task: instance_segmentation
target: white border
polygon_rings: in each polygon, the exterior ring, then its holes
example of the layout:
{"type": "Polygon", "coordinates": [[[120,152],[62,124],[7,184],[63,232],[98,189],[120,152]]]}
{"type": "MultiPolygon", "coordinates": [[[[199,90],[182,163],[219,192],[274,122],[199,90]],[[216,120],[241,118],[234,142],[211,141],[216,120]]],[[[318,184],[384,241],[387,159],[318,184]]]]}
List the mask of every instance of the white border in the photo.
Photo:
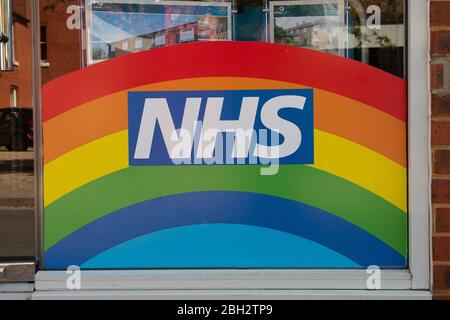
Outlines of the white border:
{"type": "Polygon", "coordinates": [[[185,1],[171,1],[149,0],[104,0],[100,1],[92,0],[85,0],[85,3],[86,37],[85,41],[86,45],[86,56],[87,66],[103,61],[105,60],[91,60],[91,53],[90,32],[92,4],[97,2],[108,3],[112,4],[117,3],[123,4],[130,3],[134,4],[157,5],[184,6],[202,6],[227,7],[227,17],[228,39],[232,41],[232,17],[231,2],[207,2],[185,1]]]}
{"type": "MultiPolygon", "coordinates": [[[[429,78],[428,74],[429,52],[429,0],[418,0],[408,6],[408,84],[409,112],[408,116],[409,154],[409,270],[382,270],[382,291],[362,290],[366,276],[361,270],[190,270],[181,271],[171,270],[150,270],[86,271],[82,273],[86,290],[80,291],[69,291],[64,288],[66,273],[59,271],[38,271],[36,278],[36,290],[32,297],[37,299],[80,298],[137,298],[162,299],[171,298],[194,299],[257,298],[292,298],[299,299],[314,298],[349,299],[387,298],[398,299],[431,299],[430,286],[430,244],[431,195],[430,170],[429,78]]],[[[38,237],[42,238],[42,200],[38,209],[40,230],[38,237]]],[[[39,14],[39,6],[35,6],[35,13],[39,14]]],[[[35,96],[40,96],[38,91],[35,96]]],[[[40,199],[40,194],[35,198],[40,199]]]]}
{"type": "Polygon", "coordinates": [[[365,270],[305,270],[149,270],[82,271],[80,280],[81,288],[77,290],[66,290],[67,274],[63,271],[42,271],[38,273],[36,281],[36,289],[32,299],[150,299],[154,300],[169,299],[203,299],[207,300],[226,299],[285,299],[289,300],[308,299],[430,299],[432,294],[428,291],[411,290],[411,274],[406,270],[395,270],[381,271],[381,288],[377,290],[368,290],[366,285],[367,277],[365,270]]]}
{"type": "Polygon", "coordinates": [[[31,283],[20,282],[22,283],[0,283],[0,300],[29,300],[32,298],[32,294],[34,290],[34,285],[31,283]]]}
{"type": "MultiPolygon", "coordinates": [[[[89,291],[102,290],[106,291],[119,289],[124,290],[254,290],[317,290],[321,289],[334,290],[344,289],[367,290],[367,282],[369,275],[365,269],[344,269],[340,270],[300,269],[288,270],[284,269],[244,270],[228,269],[216,270],[207,269],[201,270],[181,270],[81,270],[80,275],[81,290],[89,291]]],[[[380,290],[411,290],[411,274],[406,270],[381,270],[380,290]]],[[[65,271],[45,271],[37,273],[36,282],[36,289],[40,291],[66,291],[66,281],[69,276],[65,271]]]]}
{"type": "Polygon", "coordinates": [[[408,56],[408,151],[409,175],[408,189],[409,199],[409,268],[412,275],[412,289],[429,289],[431,278],[430,274],[431,252],[431,189],[430,114],[429,63],[429,0],[420,0],[418,1],[408,1],[408,32],[407,36],[408,56]]]}

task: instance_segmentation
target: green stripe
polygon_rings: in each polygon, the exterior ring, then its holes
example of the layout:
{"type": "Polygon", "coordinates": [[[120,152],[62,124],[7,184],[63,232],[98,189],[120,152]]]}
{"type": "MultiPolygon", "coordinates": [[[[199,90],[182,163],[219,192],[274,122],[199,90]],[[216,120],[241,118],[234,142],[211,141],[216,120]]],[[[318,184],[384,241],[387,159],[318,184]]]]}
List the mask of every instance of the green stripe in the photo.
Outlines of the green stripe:
{"type": "Polygon", "coordinates": [[[281,165],[278,174],[271,176],[260,176],[260,166],[210,166],[130,167],[96,180],[70,193],[54,202],[45,209],[45,248],[47,249],[71,233],[93,221],[119,209],[147,200],[169,195],[189,192],[223,190],[252,192],[276,196],[298,201],[334,214],[362,228],[380,239],[404,256],[407,251],[407,214],[378,196],[350,182],[317,169],[300,165],[281,165]]]}

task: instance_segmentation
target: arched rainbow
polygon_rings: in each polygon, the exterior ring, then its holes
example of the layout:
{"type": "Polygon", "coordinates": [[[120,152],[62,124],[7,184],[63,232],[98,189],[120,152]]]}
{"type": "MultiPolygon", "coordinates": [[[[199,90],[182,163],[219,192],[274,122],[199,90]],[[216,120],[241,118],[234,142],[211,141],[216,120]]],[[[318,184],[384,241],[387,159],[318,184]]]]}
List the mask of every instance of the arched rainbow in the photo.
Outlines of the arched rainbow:
{"type": "Polygon", "coordinates": [[[98,64],[67,75],[45,85],[43,91],[45,242],[45,266],[54,270],[72,264],[93,268],[147,267],[212,267],[361,267],[374,264],[384,267],[401,268],[406,266],[407,244],[405,85],[404,80],[358,62],[309,50],[264,43],[215,42],[181,45],[137,53],[98,64]],[[282,165],[276,176],[260,176],[258,166],[206,166],[128,167],[127,91],[281,89],[314,87],[315,137],[315,165],[282,165]],[[193,241],[190,246],[191,260],[185,258],[170,241],[184,241],[186,234],[209,236],[208,240],[222,259],[204,258],[206,250],[193,241]],[[208,228],[214,228],[216,234],[234,234],[236,239],[253,243],[253,259],[236,259],[230,252],[231,241],[218,236],[212,237],[208,228]],[[269,243],[290,249],[268,259],[261,248],[268,247],[269,243]],[[244,229],[260,239],[260,248],[245,235],[244,229]],[[140,246],[157,249],[145,253],[134,249],[140,246]],[[258,214],[268,214],[267,219],[257,219],[258,214]],[[211,206],[211,199],[216,199],[217,204],[211,206]]]}

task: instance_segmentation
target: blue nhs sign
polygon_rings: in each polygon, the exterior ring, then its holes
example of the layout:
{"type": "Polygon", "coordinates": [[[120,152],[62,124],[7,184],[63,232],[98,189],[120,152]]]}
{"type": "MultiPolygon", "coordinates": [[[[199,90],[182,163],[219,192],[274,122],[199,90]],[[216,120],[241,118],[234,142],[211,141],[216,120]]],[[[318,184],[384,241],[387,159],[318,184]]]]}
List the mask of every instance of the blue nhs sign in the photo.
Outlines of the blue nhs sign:
{"type": "Polygon", "coordinates": [[[205,165],[210,164],[262,164],[275,160],[280,164],[314,164],[314,136],[313,89],[288,89],[284,90],[247,90],[128,92],[129,166],[205,165]]]}

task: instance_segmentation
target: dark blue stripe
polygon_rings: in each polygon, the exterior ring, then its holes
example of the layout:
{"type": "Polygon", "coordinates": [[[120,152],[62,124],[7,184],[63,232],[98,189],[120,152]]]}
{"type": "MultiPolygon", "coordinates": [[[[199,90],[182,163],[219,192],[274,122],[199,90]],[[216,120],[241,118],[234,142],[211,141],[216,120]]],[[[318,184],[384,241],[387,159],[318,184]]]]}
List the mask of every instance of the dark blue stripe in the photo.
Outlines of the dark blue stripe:
{"type": "Polygon", "coordinates": [[[145,201],[117,211],[90,223],[71,234],[47,250],[45,254],[45,265],[47,269],[63,269],[70,265],[80,265],[109,248],[139,236],[161,230],[187,225],[220,223],[250,225],[283,231],[315,242],[332,249],[362,266],[377,265],[383,268],[406,268],[406,259],[382,241],[360,228],[336,216],[316,208],[290,200],[261,194],[225,191],[210,191],[180,194],[145,201]]]}

